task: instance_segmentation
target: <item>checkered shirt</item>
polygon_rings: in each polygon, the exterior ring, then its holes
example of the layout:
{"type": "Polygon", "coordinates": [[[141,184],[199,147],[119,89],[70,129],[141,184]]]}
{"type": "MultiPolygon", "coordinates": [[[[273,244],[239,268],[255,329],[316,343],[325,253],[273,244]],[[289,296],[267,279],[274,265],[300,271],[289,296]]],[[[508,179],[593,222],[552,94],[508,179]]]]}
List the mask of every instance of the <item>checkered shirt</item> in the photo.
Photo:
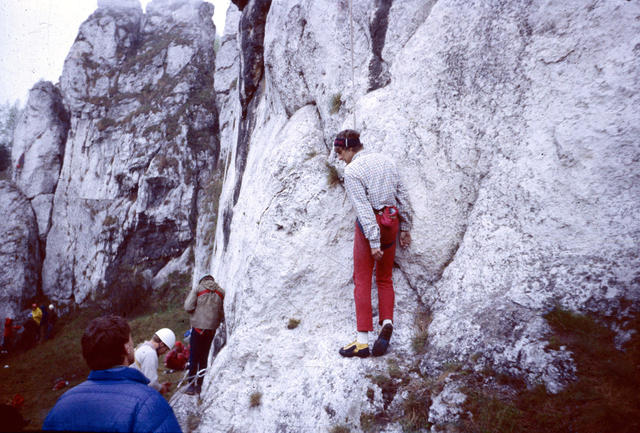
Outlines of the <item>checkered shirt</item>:
{"type": "Polygon", "coordinates": [[[412,211],[409,201],[407,190],[399,175],[394,161],[385,155],[378,153],[365,153],[361,151],[356,153],[350,163],[345,167],[345,188],[361,225],[365,236],[369,241],[372,248],[380,248],[380,232],[373,209],[379,210],[387,206],[396,206],[400,216],[400,231],[410,231],[412,223],[412,211]]]}

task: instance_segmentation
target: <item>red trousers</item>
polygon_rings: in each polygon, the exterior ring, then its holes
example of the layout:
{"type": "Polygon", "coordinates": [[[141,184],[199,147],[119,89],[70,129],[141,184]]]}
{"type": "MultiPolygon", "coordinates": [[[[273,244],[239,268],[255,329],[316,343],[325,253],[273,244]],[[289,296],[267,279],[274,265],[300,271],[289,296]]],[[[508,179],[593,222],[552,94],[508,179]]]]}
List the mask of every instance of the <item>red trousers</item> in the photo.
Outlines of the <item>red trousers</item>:
{"type": "Polygon", "coordinates": [[[388,212],[385,219],[391,223],[389,225],[381,223],[383,215],[376,215],[377,220],[381,235],[381,248],[383,252],[383,258],[376,263],[372,256],[370,243],[363,233],[357,221],[355,226],[354,247],[353,251],[354,263],[354,295],[357,325],[358,332],[373,331],[371,294],[373,269],[375,264],[378,293],[379,323],[386,319],[393,320],[394,302],[394,291],[392,279],[392,272],[396,248],[396,239],[399,227],[399,217],[396,210],[395,217],[389,218],[388,212]]]}

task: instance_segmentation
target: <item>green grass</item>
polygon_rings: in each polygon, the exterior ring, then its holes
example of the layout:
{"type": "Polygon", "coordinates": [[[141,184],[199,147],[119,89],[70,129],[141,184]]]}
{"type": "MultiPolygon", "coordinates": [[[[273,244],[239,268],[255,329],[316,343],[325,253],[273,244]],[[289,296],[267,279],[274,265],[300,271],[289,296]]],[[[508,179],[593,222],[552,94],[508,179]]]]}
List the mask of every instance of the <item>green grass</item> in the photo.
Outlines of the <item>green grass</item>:
{"type": "MultiPolygon", "coordinates": [[[[474,433],[552,433],[571,432],[590,433],[605,432],[628,433],[640,431],[640,319],[638,315],[617,325],[628,331],[636,331],[620,351],[614,345],[614,332],[592,317],[557,309],[544,316],[552,330],[547,336],[549,350],[557,350],[562,347],[571,352],[577,368],[576,379],[555,395],[548,393],[543,385],[528,387],[522,378],[488,368],[478,372],[472,367],[481,360],[481,353],[474,353],[467,361],[453,360],[443,364],[439,373],[431,377],[421,375],[419,365],[422,356],[428,356],[427,333],[430,316],[427,311],[416,316],[416,333],[419,341],[414,346],[417,358],[388,359],[387,374],[367,375],[373,385],[379,387],[382,393],[384,409],[377,413],[362,412],[359,425],[363,431],[378,431],[390,422],[400,423],[403,432],[424,431],[432,427],[428,419],[431,396],[441,393],[445,384],[451,377],[460,384],[467,397],[461,421],[453,424],[439,427],[456,431],[474,433]]],[[[370,386],[362,398],[372,402],[375,395],[370,386]]]]}
{"type": "Polygon", "coordinates": [[[414,320],[415,332],[414,336],[412,339],[412,348],[415,354],[423,354],[427,351],[428,341],[428,329],[430,324],[432,320],[432,316],[431,312],[426,310],[420,312],[416,315],[414,320]]]}
{"type": "Polygon", "coordinates": [[[291,318],[290,318],[287,325],[287,329],[294,329],[298,327],[301,321],[299,320],[301,319],[291,318]]]}
{"type": "Polygon", "coordinates": [[[542,384],[528,390],[516,379],[509,381],[506,375],[491,374],[499,383],[509,385],[510,392],[478,386],[466,390],[468,397],[466,407],[473,415],[473,419],[463,420],[464,431],[475,432],[543,432],[556,433],[572,431],[584,433],[610,432],[627,433],[640,431],[640,319],[637,314],[627,325],[626,329],[636,330],[621,351],[614,346],[614,334],[610,329],[589,316],[559,309],[555,309],[544,316],[553,331],[549,336],[549,349],[556,350],[562,346],[571,352],[577,368],[576,379],[555,395],[549,394],[542,384]]]}
{"type": "Polygon", "coordinates": [[[342,102],[341,97],[342,97],[341,93],[337,93],[332,96],[330,102],[329,106],[329,110],[330,114],[334,114],[338,113],[342,105],[342,102]]]}
{"type": "Polygon", "coordinates": [[[260,392],[255,392],[251,394],[249,406],[253,408],[261,405],[262,393],[260,392]]]}
{"type": "Polygon", "coordinates": [[[325,162],[325,164],[327,171],[327,184],[330,186],[334,186],[339,184],[340,182],[340,178],[337,169],[333,166],[327,162],[325,162]]]}
{"type": "MultiPolygon", "coordinates": [[[[29,431],[39,430],[48,412],[63,393],[86,379],[89,369],[82,358],[80,340],[86,326],[90,320],[102,314],[96,310],[83,310],[61,319],[57,325],[53,339],[39,344],[25,352],[12,354],[2,359],[1,366],[9,365],[9,368],[0,368],[0,397],[3,402],[10,401],[15,394],[20,394],[26,399],[21,411],[24,418],[31,421],[25,429],[29,431]],[[52,389],[58,377],[69,381],[69,386],[58,390],[52,389]]],[[[174,304],[128,320],[131,327],[133,340],[136,345],[150,338],[157,329],[167,326],[176,333],[177,339],[181,340],[184,333],[189,327],[188,315],[180,306],[174,304]]],[[[184,372],[165,374],[164,359],[161,358],[159,366],[159,382],[173,382],[171,390],[165,396],[168,400],[175,391],[175,386],[184,372]]]]}

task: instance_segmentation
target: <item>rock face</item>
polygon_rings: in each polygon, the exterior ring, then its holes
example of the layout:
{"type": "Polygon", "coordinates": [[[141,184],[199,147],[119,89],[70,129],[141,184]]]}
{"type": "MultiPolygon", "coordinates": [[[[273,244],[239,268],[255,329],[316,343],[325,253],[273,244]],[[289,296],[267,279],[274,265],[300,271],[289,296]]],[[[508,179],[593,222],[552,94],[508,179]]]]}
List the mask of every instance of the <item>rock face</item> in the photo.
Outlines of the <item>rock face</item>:
{"type": "Polygon", "coordinates": [[[41,81],[30,90],[27,104],[22,112],[15,129],[12,151],[12,158],[14,169],[14,180],[17,186],[30,201],[37,216],[40,238],[44,240],[51,224],[50,218],[54,193],[56,188],[62,162],[69,124],[69,117],[63,105],[60,91],[50,83],[41,81]]]}
{"type": "MultiPolygon", "coordinates": [[[[547,349],[544,313],[557,306],[619,319],[640,308],[640,169],[640,5],[636,2],[594,2],[569,8],[559,2],[428,0],[297,1],[235,0],[231,5],[215,63],[212,6],[197,0],[153,0],[144,15],[137,0],[99,0],[97,11],[84,23],[66,61],[58,89],[44,82],[35,86],[15,137],[14,165],[25,155],[15,186],[0,182],[3,233],[2,264],[18,271],[2,279],[4,312],[15,313],[40,285],[38,234],[47,241],[42,273],[42,292],[60,303],[80,304],[94,298],[109,303],[138,301],[136,289],[158,288],[177,274],[192,273],[194,282],[209,271],[225,289],[226,325],[219,329],[200,404],[178,392],[172,404],[186,432],[329,431],[340,424],[360,432],[362,418],[388,410],[400,411],[406,395],[389,393],[373,382],[393,364],[414,368],[406,377],[435,376],[452,362],[479,370],[490,367],[558,391],[575,372],[570,352],[547,349]],[[336,351],[354,337],[352,242],[355,216],[338,179],[344,168],[332,152],[332,141],[338,130],[356,127],[367,150],[385,152],[398,162],[415,211],[412,248],[398,251],[394,272],[396,315],[391,350],[384,358],[342,359],[336,351]],[[413,353],[414,321],[428,313],[432,318],[425,355],[413,353]]],[[[459,416],[465,396],[454,379],[430,396],[429,419],[435,431],[459,416]]],[[[402,431],[401,424],[390,422],[384,431],[402,431]]]]}
{"type": "Polygon", "coordinates": [[[43,293],[60,302],[81,303],[90,298],[112,301],[125,297],[137,298],[130,290],[145,282],[158,285],[171,272],[191,273],[197,233],[205,233],[216,218],[205,212],[215,196],[215,172],[218,158],[217,115],[213,85],[215,29],[211,20],[213,6],[200,1],[182,1],[156,0],[149,4],[145,16],[137,1],[101,1],[97,10],[82,25],[65,63],[60,86],[70,117],[70,128],[53,208],[53,223],[47,238],[46,257],[43,266],[43,293]]]}
{"type": "MultiPolygon", "coordinates": [[[[474,362],[475,369],[489,365],[557,390],[572,373],[570,353],[546,350],[544,313],[555,306],[621,317],[640,306],[640,276],[637,249],[640,239],[639,125],[640,90],[640,6],[632,2],[603,2],[569,8],[551,3],[432,1],[353,1],[354,43],[354,87],[351,82],[350,2],[236,1],[229,9],[230,22],[238,22],[237,35],[226,34],[221,47],[216,92],[227,113],[220,118],[224,174],[211,272],[226,290],[227,344],[214,360],[203,391],[204,406],[198,431],[326,431],[342,423],[359,432],[360,416],[397,403],[401,396],[389,403],[370,378],[387,371],[387,360],[416,359],[411,349],[414,316],[424,307],[431,312],[428,353],[418,360],[422,374],[436,374],[445,362],[474,362]],[[351,272],[351,247],[354,215],[340,185],[330,186],[328,162],[342,170],[330,150],[335,132],[353,125],[353,113],[367,149],[388,153],[399,162],[415,211],[412,248],[399,252],[394,272],[397,317],[391,351],[384,359],[342,360],[336,350],[353,339],[354,326],[351,272]],[[291,318],[302,320],[295,330],[286,327],[291,318]],[[261,404],[252,408],[250,398],[260,395],[261,404]]],[[[465,399],[451,382],[434,399],[429,421],[438,426],[456,417],[454,406],[465,399]]],[[[182,418],[196,409],[189,397],[179,396],[174,408],[182,418]]],[[[387,431],[400,431],[400,425],[390,424],[387,431]]]]}
{"type": "Polygon", "coordinates": [[[27,303],[36,295],[39,284],[41,260],[39,248],[38,229],[35,215],[27,199],[12,182],[0,181],[0,240],[0,267],[4,270],[0,274],[0,316],[4,327],[4,317],[21,318],[22,311],[28,307],[27,303]]]}

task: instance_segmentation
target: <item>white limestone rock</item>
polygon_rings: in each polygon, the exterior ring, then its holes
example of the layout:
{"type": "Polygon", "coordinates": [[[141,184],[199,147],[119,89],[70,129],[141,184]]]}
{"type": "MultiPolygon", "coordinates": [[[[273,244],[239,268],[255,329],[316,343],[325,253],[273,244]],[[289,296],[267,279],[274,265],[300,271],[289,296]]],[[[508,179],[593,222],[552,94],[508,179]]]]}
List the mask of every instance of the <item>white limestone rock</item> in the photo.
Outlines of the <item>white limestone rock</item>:
{"type": "MultiPolygon", "coordinates": [[[[640,40],[636,34],[640,27],[630,17],[639,12],[638,6],[605,4],[588,8],[567,9],[553,5],[532,7],[520,23],[523,44],[518,56],[521,75],[513,106],[506,111],[503,103],[497,109],[505,114],[503,126],[489,124],[495,131],[493,146],[499,145],[500,152],[492,152],[491,166],[482,181],[461,246],[432,293],[425,292],[424,300],[433,305],[435,314],[430,330],[433,353],[460,358],[479,352],[507,370],[524,373],[529,382],[544,381],[550,391],[558,391],[572,372],[567,353],[545,351],[545,325],[541,315],[557,305],[573,310],[594,312],[603,315],[623,315],[625,298],[637,307],[640,291],[636,248],[640,235],[638,224],[629,217],[640,208],[638,174],[631,162],[640,158],[640,147],[630,138],[637,134],[640,96],[627,90],[638,87],[638,64],[632,52],[640,40]],[[614,30],[627,20],[629,33],[614,30]]],[[[514,23],[504,22],[497,27],[513,29],[514,23]]],[[[522,13],[514,7],[511,13],[522,13]]]]}
{"type": "Polygon", "coordinates": [[[454,380],[448,380],[447,378],[441,392],[434,397],[429,408],[429,422],[433,424],[441,424],[454,423],[458,420],[461,413],[460,406],[466,401],[467,397],[459,388],[454,380]]]}
{"type": "MultiPolygon", "coordinates": [[[[624,316],[625,299],[638,309],[640,278],[638,274],[639,208],[638,82],[639,6],[632,2],[607,2],[571,8],[562,5],[449,1],[427,2],[394,2],[388,12],[386,37],[378,59],[379,39],[372,34],[371,22],[384,23],[376,2],[354,2],[355,89],[351,87],[348,2],[271,2],[264,29],[264,65],[254,34],[244,33],[243,19],[254,16],[266,2],[244,1],[237,38],[238,60],[226,63],[238,68],[239,110],[226,121],[221,147],[230,149],[225,168],[211,272],[226,290],[227,344],[213,361],[202,396],[212,410],[203,411],[198,431],[283,431],[326,430],[343,423],[360,432],[359,415],[377,408],[365,398],[372,381],[365,375],[384,372],[385,360],[343,360],[336,351],[353,336],[351,253],[353,214],[340,186],[328,188],[324,160],[337,164],[329,152],[334,133],[352,125],[353,108],[365,147],[392,155],[403,169],[415,212],[412,249],[398,253],[394,277],[397,289],[396,328],[389,357],[411,358],[412,318],[421,300],[432,312],[428,351],[419,364],[424,374],[437,374],[446,361],[489,365],[557,391],[575,372],[569,352],[546,350],[544,313],[558,303],[565,308],[624,316]],[[257,409],[248,407],[251,393],[262,392],[262,404],[257,409]],[[290,317],[300,317],[301,326],[292,331],[283,328],[290,317]],[[331,101],[339,93],[341,102],[333,113],[331,101]],[[371,68],[373,58],[383,61],[371,68]]],[[[462,398],[455,382],[436,396],[430,420],[438,426],[456,418],[462,398]]],[[[190,402],[177,402],[177,412],[190,402]]],[[[217,88],[219,95],[230,85],[217,88]]]]}
{"type": "Polygon", "coordinates": [[[154,287],[163,287],[158,275],[169,276],[187,262],[181,272],[191,274],[194,259],[192,248],[199,229],[198,220],[208,181],[212,176],[218,151],[217,120],[213,82],[215,29],[211,19],[213,7],[201,1],[175,2],[153,1],[144,16],[140,7],[102,5],[83,25],[65,63],[61,84],[65,101],[71,112],[71,126],[53,210],[53,224],[47,238],[47,250],[43,270],[43,289],[48,296],[61,302],[82,303],[88,299],[107,300],[129,296],[143,279],[154,287]]]}
{"type": "Polygon", "coordinates": [[[4,317],[24,319],[24,311],[28,309],[28,303],[36,296],[38,287],[41,262],[36,218],[28,200],[13,183],[0,179],[0,240],[0,266],[3,270],[0,274],[0,315],[4,327],[4,317]]]}
{"type": "Polygon", "coordinates": [[[69,116],[62,103],[62,97],[59,90],[49,82],[41,81],[34,85],[30,91],[27,103],[18,120],[14,133],[12,152],[12,161],[15,168],[13,175],[15,184],[31,202],[37,216],[40,238],[44,241],[51,223],[50,218],[53,194],[56,188],[61,167],[69,125],[69,116]]]}

